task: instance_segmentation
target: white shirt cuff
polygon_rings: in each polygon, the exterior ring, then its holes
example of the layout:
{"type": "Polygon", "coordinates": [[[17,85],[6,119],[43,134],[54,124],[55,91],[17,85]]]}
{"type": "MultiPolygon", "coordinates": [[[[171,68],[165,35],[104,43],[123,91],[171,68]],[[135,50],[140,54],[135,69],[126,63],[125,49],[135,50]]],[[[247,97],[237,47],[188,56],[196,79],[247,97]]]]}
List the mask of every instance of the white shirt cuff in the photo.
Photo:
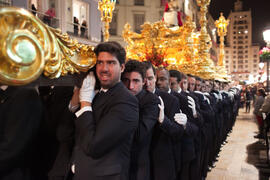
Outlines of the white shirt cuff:
{"type": "Polygon", "coordinates": [[[76,117],[78,117],[84,113],[84,112],[88,111],[92,111],[92,107],[90,106],[86,106],[82,108],[77,112],[75,113],[76,117]]]}

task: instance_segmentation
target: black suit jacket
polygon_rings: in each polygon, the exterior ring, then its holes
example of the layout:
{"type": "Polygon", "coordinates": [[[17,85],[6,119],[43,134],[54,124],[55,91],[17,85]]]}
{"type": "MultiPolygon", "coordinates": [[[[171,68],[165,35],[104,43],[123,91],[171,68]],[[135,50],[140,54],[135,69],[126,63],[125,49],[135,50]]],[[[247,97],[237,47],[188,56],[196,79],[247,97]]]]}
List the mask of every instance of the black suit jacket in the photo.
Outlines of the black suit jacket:
{"type": "Polygon", "coordinates": [[[175,179],[177,170],[180,168],[181,156],[178,156],[179,152],[181,152],[181,148],[179,148],[180,144],[177,146],[175,145],[177,141],[179,142],[184,132],[183,126],[179,125],[174,121],[174,117],[175,113],[179,113],[179,104],[177,98],[165,92],[156,89],[155,92],[156,95],[161,97],[164,103],[165,109],[164,108],[165,116],[164,120],[162,124],[157,124],[154,130],[152,143],[151,150],[152,161],[153,167],[153,179],[158,180],[168,180],[175,179]]]}
{"type": "Polygon", "coordinates": [[[33,172],[33,167],[38,166],[35,164],[35,160],[38,155],[36,152],[36,148],[37,136],[39,128],[42,118],[42,104],[37,92],[34,88],[18,87],[8,87],[5,92],[1,95],[0,102],[0,179],[8,180],[9,179],[26,179],[35,178],[34,174],[38,172],[33,172]]]}
{"type": "Polygon", "coordinates": [[[199,130],[197,124],[198,122],[193,117],[192,111],[191,108],[188,107],[188,101],[187,94],[182,91],[181,93],[173,92],[172,90],[171,94],[178,98],[180,106],[181,111],[187,116],[187,122],[185,132],[181,142],[182,142],[182,161],[183,163],[188,162],[194,159],[195,157],[195,144],[194,139],[197,135],[199,130]]]}
{"type": "Polygon", "coordinates": [[[159,98],[154,94],[144,90],[143,90],[136,96],[139,102],[139,125],[137,130],[136,130],[132,146],[131,153],[130,179],[145,180],[150,180],[150,146],[152,138],[153,130],[159,116],[159,108],[158,106],[159,102],[159,98]]]}
{"type": "Polygon", "coordinates": [[[93,111],[87,111],[77,118],[75,125],[76,129],[76,137],[75,141],[76,145],[74,157],[75,171],[74,179],[85,180],[125,180],[129,178],[130,151],[134,133],[138,125],[139,115],[137,98],[131,94],[122,83],[118,83],[102,95],[99,92],[95,97],[92,104],[93,111]]]}

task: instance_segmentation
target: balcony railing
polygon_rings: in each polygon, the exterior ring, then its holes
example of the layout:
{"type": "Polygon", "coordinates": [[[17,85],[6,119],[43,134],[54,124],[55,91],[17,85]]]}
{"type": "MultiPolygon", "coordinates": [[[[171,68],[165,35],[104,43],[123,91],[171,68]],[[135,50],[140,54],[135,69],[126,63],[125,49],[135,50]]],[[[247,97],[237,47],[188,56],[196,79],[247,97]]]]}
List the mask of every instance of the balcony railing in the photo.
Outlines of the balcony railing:
{"type": "Polygon", "coordinates": [[[29,11],[33,13],[33,15],[37,17],[41,20],[46,24],[54,28],[59,28],[60,26],[60,22],[59,18],[55,17],[50,17],[43,12],[39,11],[35,11],[31,9],[28,9],[29,11]]]}
{"type": "Polygon", "coordinates": [[[90,37],[88,35],[88,27],[81,25],[70,22],[67,22],[68,28],[66,29],[70,29],[66,32],[70,35],[83,38],[89,39],[90,37]],[[72,29],[73,29],[73,31],[69,30],[72,29]]]}

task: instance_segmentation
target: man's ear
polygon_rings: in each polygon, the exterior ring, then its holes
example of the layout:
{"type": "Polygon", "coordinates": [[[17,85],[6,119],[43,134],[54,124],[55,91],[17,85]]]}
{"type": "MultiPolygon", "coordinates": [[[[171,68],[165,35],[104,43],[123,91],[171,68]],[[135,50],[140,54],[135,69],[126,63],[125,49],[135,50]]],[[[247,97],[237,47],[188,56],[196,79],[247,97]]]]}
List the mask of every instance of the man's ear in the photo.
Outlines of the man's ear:
{"type": "Polygon", "coordinates": [[[125,68],[125,64],[121,64],[120,66],[121,72],[122,74],[125,68]]]}
{"type": "Polygon", "coordinates": [[[145,85],[147,80],[145,77],[143,80],[143,85],[145,85]]]}

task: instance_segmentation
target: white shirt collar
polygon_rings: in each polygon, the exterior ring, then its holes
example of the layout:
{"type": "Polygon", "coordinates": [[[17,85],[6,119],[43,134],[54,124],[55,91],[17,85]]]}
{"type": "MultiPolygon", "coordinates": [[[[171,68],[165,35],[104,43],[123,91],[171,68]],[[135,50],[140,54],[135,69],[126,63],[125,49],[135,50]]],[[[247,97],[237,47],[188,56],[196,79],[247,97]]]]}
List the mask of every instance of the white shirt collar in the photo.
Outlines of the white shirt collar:
{"type": "Polygon", "coordinates": [[[171,89],[169,89],[168,91],[169,95],[171,93],[171,89]]]}
{"type": "Polygon", "coordinates": [[[101,88],[100,91],[107,92],[109,90],[107,89],[101,88]]]}
{"type": "Polygon", "coordinates": [[[181,93],[182,89],[180,88],[179,87],[178,93],[181,93]]]}

